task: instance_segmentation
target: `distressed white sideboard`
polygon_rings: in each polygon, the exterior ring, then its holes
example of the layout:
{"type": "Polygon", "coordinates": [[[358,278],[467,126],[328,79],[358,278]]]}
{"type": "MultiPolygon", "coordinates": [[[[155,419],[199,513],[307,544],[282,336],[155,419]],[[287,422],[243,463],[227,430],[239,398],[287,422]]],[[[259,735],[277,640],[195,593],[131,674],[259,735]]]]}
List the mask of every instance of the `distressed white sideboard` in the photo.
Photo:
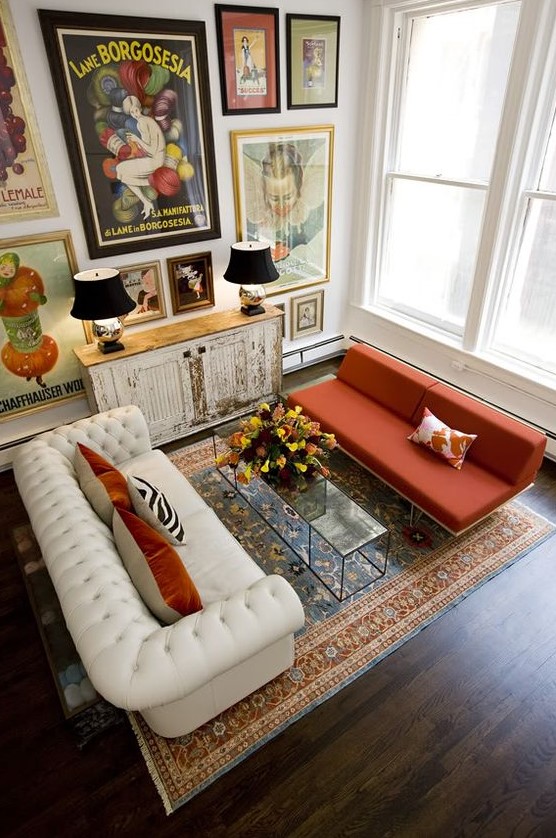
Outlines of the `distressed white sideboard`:
{"type": "Polygon", "coordinates": [[[237,311],[220,312],[135,333],[126,332],[123,338],[124,350],[110,354],[103,354],[92,344],[75,349],[91,410],[95,413],[127,404],[134,404],[140,407],[148,422],[153,445],[174,440],[250,410],[260,403],[277,398],[281,390],[282,376],[282,311],[269,305],[263,314],[250,318],[237,311]]]}

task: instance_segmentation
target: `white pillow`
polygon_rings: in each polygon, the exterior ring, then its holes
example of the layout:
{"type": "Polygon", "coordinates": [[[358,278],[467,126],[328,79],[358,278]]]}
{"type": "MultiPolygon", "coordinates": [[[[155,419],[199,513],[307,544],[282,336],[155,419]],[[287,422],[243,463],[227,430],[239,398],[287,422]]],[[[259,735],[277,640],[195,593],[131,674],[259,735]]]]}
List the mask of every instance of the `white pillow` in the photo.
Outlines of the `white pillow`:
{"type": "Polygon", "coordinates": [[[186,540],[185,530],[177,512],[162,491],[146,480],[137,476],[130,476],[127,481],[130,499],[135,513],[172,544],[177,545],[185,544],[186,540]]]}

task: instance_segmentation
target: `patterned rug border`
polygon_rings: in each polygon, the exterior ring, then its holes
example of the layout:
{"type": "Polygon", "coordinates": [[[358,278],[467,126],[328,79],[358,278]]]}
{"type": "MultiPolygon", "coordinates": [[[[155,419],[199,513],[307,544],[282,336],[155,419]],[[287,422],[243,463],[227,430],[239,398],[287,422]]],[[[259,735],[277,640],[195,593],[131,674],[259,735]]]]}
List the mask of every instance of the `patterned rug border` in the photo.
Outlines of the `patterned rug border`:
{"type": "MultiPolygon", "coordinates": [[[[394,609],[388,617],[389,602],[403,604],[404,596],[416,598],[415,580],[425,581],[447,563],[457,568],[457,562],[464,565],[472,552],[470,544],[488,554],[486,534],[494,530],[492,519],[488,519],[466,535],[465,541],[453,541],[420,558],[415,565],[349,604],[344,609],[309,627],[296,641],[296,660],[291,670],[278,678],[287,678],[299,670],[299,664],[324,648],[334,659],[342,633],[350,634],[351,640],[358,624],[363,638],[357,655],[349,648],[345,669],[341,666],[330,681],[331,667],[319,673],[319,677],[310,679],[304,693],[294,687],[289,695],[255,724],[255,731],[251,723],[243,739],[255,737],[253,742],[237,744],[237,754],[230,754],[223,745],[219,752],[221,765],[214,770],[206,769],[206,777],[197,779],[188,790],[173,797],[167,788],[173,787],[168,764],[172,762],[170,742],[152,733],[139,714],[129,712],[128,717],[151,777],[163,803],[166,814],[171,814],[260,748],[364,674],[469,596],[478,588],[526,556],[530,551],[555,535],[556,525],[532,510],[523,502],[514,500],[505,507],[504,514],[530,520],[531,528],[522,534],[516,554],[514,541],[490,554],[475,568],[452,580],[439,576],[438,589],[429,597],[424,596],[422,607],[416,607],[408,624],[406,617],[401,622],[394,609]],[[368,640],[370,628],[380,609],[389,620],[389,626],[375,628],[375,637],[368,640]],[[153,754],[157,751],[165,772],[160,769],[153,754]],[[458,544],[465,546],[467,550],[458,549],[458,544]],[[369,597],[374,601],[369,608],[369,597]],[[295,704],[298,709],[288,709],[295,704]]],[[[199,467],[199,461],[206,457],[207,440],[176,450],[171,456],[179,456],[187,447],[188,453],[187,469],[193,474],[199,467]]],[[[272,682],[254,694],[271,691],[272,682]]]]}

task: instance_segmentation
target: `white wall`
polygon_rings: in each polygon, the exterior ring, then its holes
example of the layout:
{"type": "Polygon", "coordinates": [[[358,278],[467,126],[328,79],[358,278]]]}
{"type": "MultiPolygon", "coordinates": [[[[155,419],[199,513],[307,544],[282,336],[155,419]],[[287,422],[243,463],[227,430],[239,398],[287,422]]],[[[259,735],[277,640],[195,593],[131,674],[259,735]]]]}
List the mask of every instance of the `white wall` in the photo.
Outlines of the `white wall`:
{"type": "MultiPolygon", "coordinates": [[[[10,0],[10,8],[23,58],[40,133],[59,209],[59,217],[2,224],[1,237],[7,238],[70,230],[79,270],[107,264],[115,267],[138,261],[161,260],[166,304],[170,309],[170,295],[166,275],[166,258],[210,249],[212,255],[216,304],[214,311],[236,308],[238,290],[221,278],[228,260],[230,246],[236,239],[233,187],[229,131],[333,124],[335,128],[335,150],[333,190],[330,282],[316,287],[325,288],[324,333],[295,343],[285,342],[284,351],[341,333],[343,312],[349,280],[349,260],[357,139],[357,122],[360,106],[361,25],[363,17],[363,0],[342,0],[327,4],[314,0],[278,0],[273,3],[251,3],[245,5],[279,8],[280,23],[281,113],[222,117],[215,23],[214,4],[192,0],[136,0],[122,0],[117,4],[107,0],[10,0]],[[211,98],[222,238],[96,260],[89,259],[61,121],[37,14],[37,8],[125,15],[205,21],[210,72],[211,98]],[[339,108],[286,110],[286,45],[285,16],[287,12],[307,14],[332,14],[341,16],[339,87],[339,108]]],[[[0,423],[0,469],[10,463],[14,444],[30,435],[89,414],[89,409],[84,397],[0,423]]],[[[296,293],[271,296],[270,302],[286,302],[286,312],[289,322],[289,300],[296,293]]],[[[187,320],[196,314],[173,316],[169,319],[187,320]]],[[[134,329],[149,328],[156,324],[145,324],[134,329]]]]}

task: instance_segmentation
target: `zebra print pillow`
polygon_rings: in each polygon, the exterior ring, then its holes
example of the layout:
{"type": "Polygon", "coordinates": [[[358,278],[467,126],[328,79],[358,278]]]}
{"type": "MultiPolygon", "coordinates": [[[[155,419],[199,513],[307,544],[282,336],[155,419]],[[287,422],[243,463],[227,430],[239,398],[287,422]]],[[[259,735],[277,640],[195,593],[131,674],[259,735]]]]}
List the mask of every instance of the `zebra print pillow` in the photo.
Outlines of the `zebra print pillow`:
{"type": "Polygon", "coordinates": [[[134,476],[128,478],[128,487],[130,497],[135,513],[172,544],[179,545],[186,543],[186,537],[184,528],[175,509],[164,494],[156,487],[143,478],[134,476]]]}

